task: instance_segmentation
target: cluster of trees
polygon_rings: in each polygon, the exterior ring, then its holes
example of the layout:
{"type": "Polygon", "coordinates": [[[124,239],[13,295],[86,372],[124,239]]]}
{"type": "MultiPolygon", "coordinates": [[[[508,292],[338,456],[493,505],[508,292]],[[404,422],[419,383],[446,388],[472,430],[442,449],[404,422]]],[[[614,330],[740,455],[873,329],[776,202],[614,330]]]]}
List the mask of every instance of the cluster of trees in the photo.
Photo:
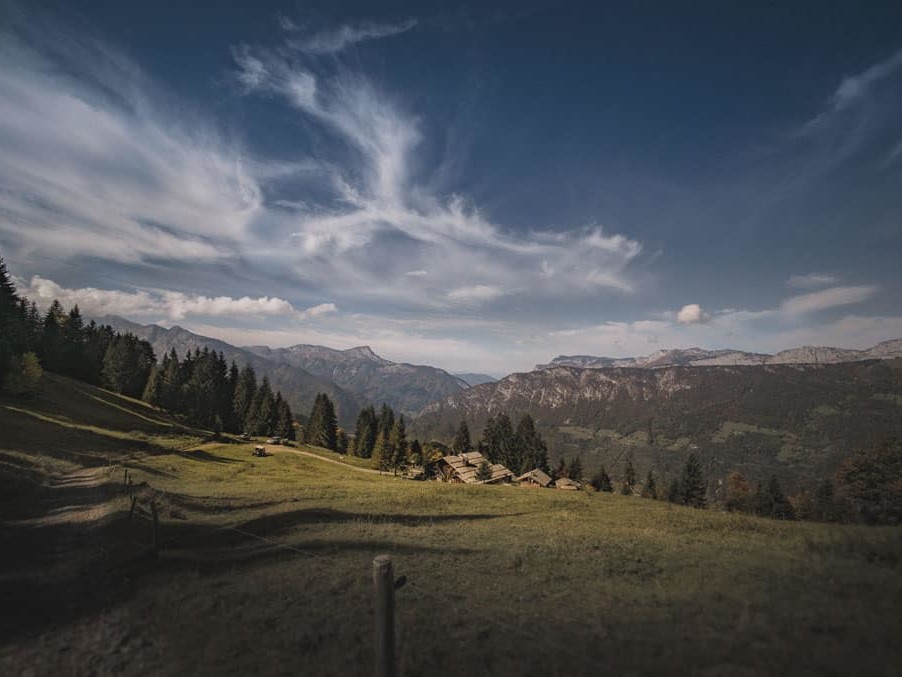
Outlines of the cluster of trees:
{"type": "Polygon", "coordinates": [[[727,509],[782,519],[798,519],[831,522],[862,522],[868,524],[902,524],[902,440],[891,439],[873,448],[859,450],[843,462],[834,477],[823,480],[811,491],[806,489],[792,496],[785,495],[775,476],[766,482],[750,483],[738,473],[733,473],[728,477],[724,504],[727,509]]]}
{"type": "MultiPolygon", "coordinates": [[[[537,468],[550,473],[547,445],[535,426],[535,422],[529,414],[523,414],[515,430],[507,414],[501,413],[488,419],[483,430],[482,438],[476,448],[492,463],[500,463],[518,475],[537,468]]],[[[472,450],[469,431],[465,421],[461,421],[451,447],[456,454],[472,450]]]]}
{"type": "Polygon", "coordinates": [[[295,439],[292,411],[280,392],[274,392],[266,376],[258,386],[254,369],[249,364],[239,369],[233,361],[229,366],[223,355],[205,347],[188,353],[182,361],[174,349],[165,355],[161,363],[152,369],[143,392],[143,400],[181,417],[188,423],[220,432],[238,433],[245,432],[254,435],[277,435],[290,439],[295,439]]]}
{"type": "Polygon", "coordinates": [[[404,416],[397,416],[391,407],[383,403],[378,415],[373,406],[363,408],[358,415],[356,423],[354,443],[350,453],[358,457],[371,459],[372,466],[381,470],[398,472],[410,465],[425,465],[424,451],[419,440],[408,441],[404,416]]]}
{"type": "Polygon", "coordinates": [[[67,312],[56,299],[52,302],[46,313],[41,314],[34,302],[19,296],[4,262],[0,258],[0,387],[14,394],[27,394],[37,389],[43,370],[59,373],[133,397],[140,397],[156,359],[150,344],[130,334],[118,334],[111,327],[84,322],[77,305],[67,312]]]}
{"type": "MultiPolygon", "coordinates": [[[[665,500],[671,503],[697,508],[705,508],[707,504],[706,493],[706,486],[700,462],[694,454],[690,454],[683,467],[680,477],[672,480],[665,491],[659,490],[654,474],[650,469],[642,486],[638,488],[637,474],[631,457],[627,457],[624,473],[624,478],[619,491],[622,495],[634,495],[638,492],[641,497],[654,500],[665,500]]],[[[589,481],[596,490],[612,493],[616,489],[603,464],[589,481]]]]}

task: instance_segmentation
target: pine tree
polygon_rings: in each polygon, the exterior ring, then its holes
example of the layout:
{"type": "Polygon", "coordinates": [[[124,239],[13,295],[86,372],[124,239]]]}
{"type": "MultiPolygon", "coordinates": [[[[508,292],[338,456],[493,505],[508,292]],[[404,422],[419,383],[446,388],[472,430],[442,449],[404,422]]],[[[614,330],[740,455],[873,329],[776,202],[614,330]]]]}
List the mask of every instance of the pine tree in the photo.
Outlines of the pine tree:
{"type": "Polygon", "coordinates": [[[403,416],[399,416],[391,432],[389,440],[389,445],[392,455],[390,465],[397,475],[398,470],[402,470],[406,467],[408,452],[408,444],[403,416]]]}
{"type": "Polygon", "coordinates": [[[684,467],[682,477],[680,483],[680,502],[684,505],[697,508],[704,508],[706,505],[706,491],[701,466],[695,454],[690,454],[684,467]]]}
{"type": "Polygon", "coordinates": [[[520,456],[519,468],[510,468],[516,472],[524,473],[536,468],[540,469],[549,474],[550,470],[548,460],[547,446],[536,428],[532,417],[528,414],[524,414],[517,427],[515,437],[520,456]]]}
{"type": "Polygon", "coordinates": [[[387,436],[383,432],[379,432],[371,457],[371,463],[373,467],[383,471],[387,470],[390,466],[392,453],[387,436]]]}
{"type": "Polygon", "coordinates": [[[418,466],[424,466],[424,453],[420,442],[418,439],[414,439],[410,446],[410,460],[413,465],[418,466]]]}
{"type": "Polygon", "coordinates": [[[609,493],[613,491],[613,486],[610,478],[603,464],[592,478],[590,484],[598,491],[603,491],[609,493]]]}
{"type": "Polygon", "coordinates": [[[378,433],[378,423],[374,408],[370,406],[362,408],[358,415],[355,430],[354,451],[354,455],[363,458],[371,458],[378,433]]]}
{"type": "Polygon", "coordinates": [[[558,465],[554,468],[550,474],[553,480],[569,476],[567,475],[568,471],[566,461],[562,456],[559,460],[558,465]]]}
{"type": "Polygon", "coordinates": [[[452,449],[455,454],[461,454],[470,451],[471,447],[471,440],[468,426],[465,420],[461,420],[460,425],[459,425],[452,444],[452,449]]]}
{"type": "Polygon", "coordinates": [[[649,498],[654,500],[658,498],[655,480],[651,470],[649,470],[641,494],[642,498],[649,498]]]}
{"type": "Polygon", "coordinates": [[[377,434],[384,434],[387,439],[390,434],[392,429],[394,426],[395,418],[393,410],[385,403],[383,403],[381,409],[378,421],[378,425],[377,434]]]}
{"type": "Polygon", "coordinates": [[[793,507],[784,493],[775,475],[772,475],[767,485],[766,492],[768,507],[768,516],[776,519],[791,520],[795,520],[795,513],[793,507]]]}
{"type": "Polygon", "coordinates": [[[250,432],[249,425],[249,411],[252,405],[257,389],[256,377],[254,369],[250,365],[246,364],[240,370],[234,392],[232,404],[233,414],[238,425],[242,432],[250,432]]]}
{"type": "Polygon", "coordinates": [[[578,482],[582,480],[583,470],[580,458],[577,456],[571,460],[567,467],[567,477],[570,479],[578,482]]]}
{"type": "Polygon", "coordinates": [[[626,461],[626,465],[624,473],[624,481],[621,488],[621,493],[624,495],[633,495],[635,492],[635,486],[637,482],[637,478],[631,455],[628,455],[626,461]]]}
{"type": "Polygon", "coordinates": [[[477,469],[476,478],[478,481],[483,482],[490,480],[492,477],[492,472],[491,468],[489,464],[485,459],[480,464],[477,469]]]}

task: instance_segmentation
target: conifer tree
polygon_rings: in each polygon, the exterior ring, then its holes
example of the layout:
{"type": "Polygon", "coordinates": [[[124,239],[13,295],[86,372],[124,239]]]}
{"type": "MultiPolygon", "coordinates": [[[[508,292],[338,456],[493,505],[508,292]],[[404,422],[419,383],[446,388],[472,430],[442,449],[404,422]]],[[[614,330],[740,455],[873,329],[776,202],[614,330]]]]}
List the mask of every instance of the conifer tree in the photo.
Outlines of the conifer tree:
{"type": "Polygon", "coordinates": [[[592,478],[590,484],[598,491],[603,491],[609,493],[613,491],[613,486],[610,478],[603,464],[592,478]]]}
{"type": "Polygon", "coordinates": [[[354,446],[354,455],[363,458],[371,458],[378,433],[378,423],[374,408],[370,406],[361,409],[356,422],[354,446]]]}
{"type": "Polygon", "coordinates": [[[461,420],[460,425],[459,425],[452,444],[452,449],[455,454],[461,454],[470,451],[471,447],[471,440],[468,426],[465,420],[461,420]]]}
{"type": "Polygon", "coordinates": [[[410,448],[410,460],[413,465],[420,466],[424,465],[424,453],[420,442],[418,439],[414,439],[411,443],[410,448]]]}
{"type": "Polygon", "coordinates": [[[667,501],[670,503],[681,503],[681,497],[680,484],[678,479],[674,478],[671,481],[668,487],[667,496],[667,501]]]}
{"type": "Polygon", "coordinates": [[[256,377],[254,369],[249,364],[245,364],[240,370],[234,392],[232,405],[234,416],[239,428],[244,432],[251,432],[249,428],[249,411],[253,402],[257,389],[256,377]]]}
{"type": "Polygon", "coordinates": [[[518,424],[515,436],[519,459],[519,468],[511,467],[510,469],[521,474],[537,468],[549,474],[550,470],[548,460],[547,446],[536,428],[532,417],[525,413],[518,424]]]}
{"type": "Polygon", "coordinates": [[[654,477],[651,470],[649,470],[641,493],[642,498],[649,498],[654,500],[658,499],[657,488],[654,477]]]}
{"type": "Polygon", "coordinates": [[[371,457],[371,465],[383,472],[389,468],[391,461],[392,453],[387,436],[380,430],[371,457]]]}
{"type": "Polygon", "coordinates": [[[582,480],[583,469],[580,458],[576,456],[568,463],[566,471],[566,476],[570,479],[578,482],[582,480]]]}
{"type": "Polygon", "coordinates": [[[632,459],[632,455],[628,455],[626,461],[626,465],[624,473],[624,481],[621,488],[621,493],[624,495],[633,495],[635,492],[635,486],[637,482],[637,478],[635,468],[632,459]]]}
{"type": "Polygon", "coordinates": [[[782,489],[776,476],[772,475],[768,483],[765,493],[767,501],[767,515],[776,519],[791,520],[795,520],[795,512],[791,504],[782,489]]]}
{"type": "Polygon", "coordinates": [[[384,434],[387,440],[394,425],[395,419],[393,410],[385,403],[383,403],[381,409],[378,421],[378,425],[377,434],[380,433],[384,434]]]}
{"type": "Polygon", "coordinates": [[[685,464],[679,486],[680,492],[680,502],[684,505],[697,508],[704,508],[706,505],[706,491],[701,466],[695,454],[690,454],[685,464]]]}
{"type": "Polygon", "coordinates": [[[483,482],[490,480],[492,477],[492,472],[491,468],[489,464],[485,459],[479,465],[477,469],[476,478],[478,481],[483,482]]]}

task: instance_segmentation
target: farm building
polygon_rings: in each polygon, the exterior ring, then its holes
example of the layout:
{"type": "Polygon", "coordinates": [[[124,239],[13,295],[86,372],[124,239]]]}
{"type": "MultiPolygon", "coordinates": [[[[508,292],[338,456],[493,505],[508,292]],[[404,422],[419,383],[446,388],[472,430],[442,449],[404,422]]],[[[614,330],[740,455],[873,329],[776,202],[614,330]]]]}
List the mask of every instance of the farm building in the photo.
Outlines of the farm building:
{"type": "Polygon", "coordinates": [[[494,483],[509,482],[513,477],[513,472],[500,464],[489,464],[491,475],[490,479],[484,480],[476,479],[481,464],[488,461],[480,452],[469,452],[458,455],[444,456],[439,460],[437,477],[442,481],[456,483],[474,484],[481,483],[494,483]]]}
{"type": "Polygon", "coordinates": [[[567,490],[577,490],[581,487],[579,483],[571,479],[562,477],[556,480],[554,484],[555,488],[567,490]]]}
{"type": "Polygon", "coordinates": [[[552,483],[552,478],[546,473],[543,470],[536,468],[516,478],[517,482],[522,486],[545,488],[549,487],[552,483]]]}

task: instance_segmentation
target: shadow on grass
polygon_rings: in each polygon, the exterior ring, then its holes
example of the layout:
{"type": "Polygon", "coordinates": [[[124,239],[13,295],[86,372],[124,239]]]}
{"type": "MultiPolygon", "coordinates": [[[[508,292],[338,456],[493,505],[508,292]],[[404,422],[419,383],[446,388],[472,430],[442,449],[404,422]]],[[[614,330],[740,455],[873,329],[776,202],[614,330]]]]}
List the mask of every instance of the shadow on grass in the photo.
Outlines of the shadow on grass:
{"type": "MultiPolygon", "coordinates": [[[[151,555],[152,525],[144,516],[130,521],[123,509],[103,523],[89,525],[69,523],[34,526],[0,526],[0,550],[7,554],[0,565],[0,596],[7,609],[15,609],[15,614],[0,614],[0,647],[128,602],[139,590],[166,584],[171,576],[189,572],[204,576],[239,573],[282,560],[296,559],[300,567],[311,558],[333,558],[349,553],[412,555],[419,554],[470,554],[467,548],[437,548],[382,539],[369,540],[284,538],[277,541],[271,537],[286,527],[321,520],[354,520],[359,516],[326,510],[294,511],[243,523],[234,530],[196,522],[163,520],[160,527],[160,551],[156,557],[151,555]]],[[[447,519],[483,519],[482,515],[459,515],[447,519]]],[[[406,521],[414,516],[394,516],[406,521]]]]}
{"type": "Polygon", "coordinates": [[[218,456],[202,450],[190,450],[186,451],[180,451],[176,452],[178,456],[191,460],[203,462],[208,462],[226,464],[240,463],[239,460],[218,456]]]}

